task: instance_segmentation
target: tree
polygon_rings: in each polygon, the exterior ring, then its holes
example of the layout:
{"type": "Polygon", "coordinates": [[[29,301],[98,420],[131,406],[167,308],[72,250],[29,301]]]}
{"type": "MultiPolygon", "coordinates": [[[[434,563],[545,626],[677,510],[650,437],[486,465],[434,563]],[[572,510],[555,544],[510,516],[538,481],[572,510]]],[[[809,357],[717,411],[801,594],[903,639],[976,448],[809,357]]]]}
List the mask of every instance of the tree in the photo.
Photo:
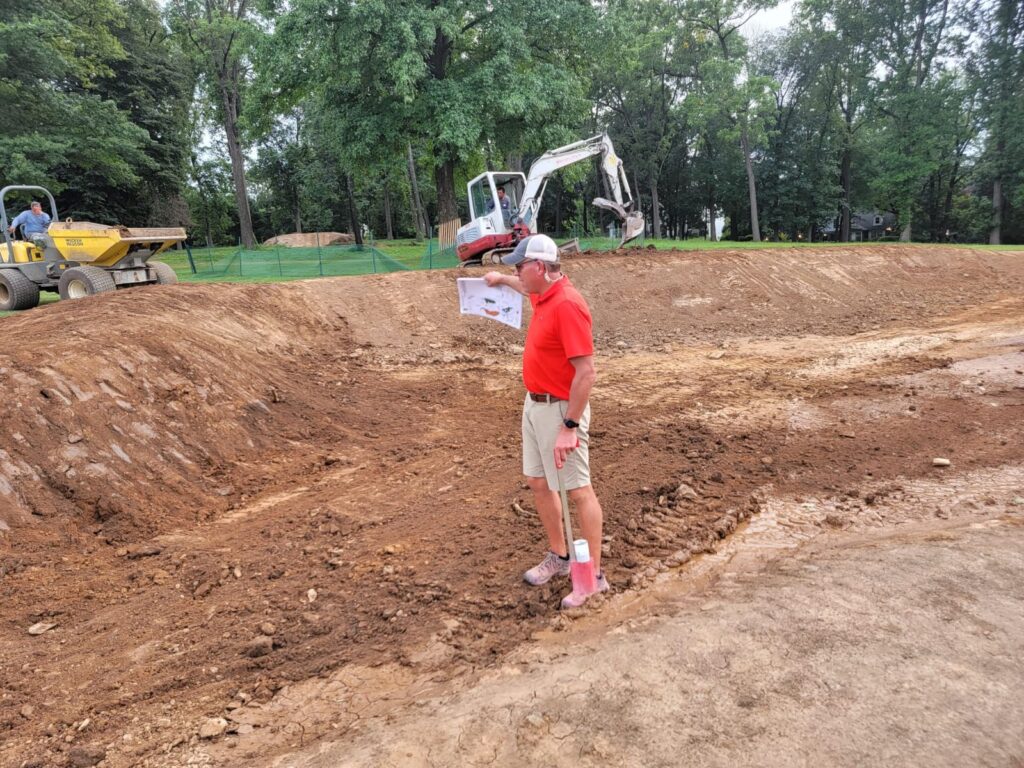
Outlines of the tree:
{"type": "Polygon", "coordinates": [[[246,181],[246,160],[240,123],[243,96],[247,83],[248,55],[260,33],[253,19],[253,11],[247,0],[170,0],[169,13],[172,25],[178,33],[182,51],[189,55],[198,72],[209,101],[219,116],[230,160],[242,244],[248,248],[255,247],[255,242],[246,181]]]}
{"type": "Polygon", "coordinates": [[[1024,6],[1016,0],[994,0],[984,10],[980,18],[983,37],[978,78],[981,93],[984,125],[987,130],[987,139],[982,160],[981,177],[991,189],[991,221],[988,238],[991,245],[1003,242],[1006,216],[1010,201],[1015,201],[1019,211],[1024,205],[1024,6]]]}
{"type": "Polygon", "coordinates": [[[121,0],[125,23],[113,30],[126,55],[112,62],[110,74],[97,79],[96,91],[101,98],[111,101],[147,134],[140,147],[145,155],[145,162],[136,172],[139,181],[128,186],[111,184],[103,173],[89,170],[78,185],[80,193],[69,197],[75,206],[104,211],[104,220],[141,225],[182,224],[188,221],[187,208],[181,195],[186,179],[191,137],[188,130],[189,110],[194,81],[189,68],[172,46],[156,5],[152,0],[121,0]]]}
{"type": "Polygon", "coordinates": [[[774,5],[773,0],[682,0],[682,18],[704,33],[718,55],[710,55],[700,65],[699,83],[703,94],[700,111],[705,120],[713,113],[726,117],[728,125],[720,135],[723,140],[734,140],[739,144],[746,175],[752,236],[755,241],[760,241],[757,193],[753,156],[755,149],[765,138],[769,81],[751,73],[745,64],[746,45],[739,31],[759,10],[774,5]]]}
{"type": "Polygon", "coordinates": [[[685,138],[685,116],[680,108],[682,90],[687,84],[692,67],[687,59],[688,40],[672,22],[672,8],[661,0],[612,0],[601,18],[601,55],[595,58],[592,82],[592,92],[598,119],[607,124],[621,156],[629,158],[629,169],[646,180],[651,202],[652,235],[656,238],[662,238],[661,200],[659,185],[667,160],[677,141],[685,138]]]}
{"type": "Polygon", "coordinates": [[[766,229],[775,240],[785,235],[796,240],[804,231],[808,240],[814,239],[817,230],[835,218],[839,197],[835,171],[842,134],[842,123],[836,110],[836,96],[825,46],[819,45],[820,38],[798,25],[783,35],[762,37],[752,49],[752,65],[755,72],[773,82],[774,109],[763,158],[759,167],[758,184],[765,213],[766,229]]]}
{"type": "Polygon", "coordinates": [[[409,144],[427,149],[432,157],[439,219],[445,220],[459,216],[455,190],[456,165],[478,154],[489,138],[509,147],[513,142],[502,130],[515,120],[520,126],[518,133],[536,136],[559,132],[557,127],[577,123],[578,115],[585,112],[582,85],[576,73],[583,61],[582,38],[593,14],[589,5],[570,0],[549,0],[532,4],[488,2],[484,0],[411,0],[350,3],[319,0],[297,0],[276,23],[265,91],[281,99],[306,98],[315,90],[321,103],[343,120],[344,152],[351,166],[406,154],[409,144]]]}
{"type": "Polygon", "coordinates": [[[0,166],[9,182],[47,186],[56,194],[62,214],[114,223],[146,219],[155,202],[154,176],[166,194],[176,194],[179,188],[155,166],[166,152],[173,156],[180,148],[173,123],[165,133],[157,127],[159,113],[173,97],[177,81],[149,91],[148,68],[158,69],[165,61],[159,21],[142,2],[58,0],[44,4],[24,6],[0,1],[0,98],[5,106],[0,112],[0,166]],[[139,37],[154,35],[151,63],[134,61],[139,37]],[[110,86],[124,76],[124,87],[119,91],[110,86]],[[138,87],[130,97],[119,97],[138,87]]]}
{"type": "Polygon", "coordinates": [[[874,15],[874,26],[868,29],[876,36],[881,72],[874,89],[873,106],[882,118],[876,142],[880,171],[871,182],[879,205],[898,214],[902,241],[911,241],[914,215],[919,213],[916,201],[930,175],[936,171],[941,151],[937,146],[943,142],[941,111],[944,105],[940,74],[948,65],[944,62],[958,53],[959,36],[954,33],[948,0],[919,0],[910,4],[904,0],[875,0],[867,6],[874,15]]]}

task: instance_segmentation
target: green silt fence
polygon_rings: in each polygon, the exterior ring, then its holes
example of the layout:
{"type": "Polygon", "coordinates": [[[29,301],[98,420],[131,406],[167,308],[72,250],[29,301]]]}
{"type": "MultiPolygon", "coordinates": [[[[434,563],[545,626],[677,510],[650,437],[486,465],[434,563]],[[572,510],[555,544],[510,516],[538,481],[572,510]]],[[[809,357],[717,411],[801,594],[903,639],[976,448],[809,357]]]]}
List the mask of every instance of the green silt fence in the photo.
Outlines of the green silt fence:
{"type": "MultiPolygon", "coordinates": [[[[256,249],[232,248],[190,248],[186,259],[184,253],[179,257],[169,254],[163,259],[172,263],[182,278],[191,281],[223,280],[264,281],[359,275],[459,267],[455,247],[441,249],[436,239],[430,239],[416,249],[411,242],[408,246],[393,247],[394,253],[388,253],[373,245],[336,245],[315,247],[262,246],[256,249]]],[[[603,251],[617,247],[617,240],[583,233],[568,232],[554,238],[560,243],[578,236],[582,250],[603,251]]]]}
{"type": "Polygon", "coordinates": [[[211,252],[193,251],[193,259],[196,269],[191,279],[199,280],[235,279],[297,279],[324,276],[343,276],[381,273],[408,270],[412,267],[372,246],[327,246],[322,248],[266,247],[255,250],[238,249],[215,258],[211,252]]]}

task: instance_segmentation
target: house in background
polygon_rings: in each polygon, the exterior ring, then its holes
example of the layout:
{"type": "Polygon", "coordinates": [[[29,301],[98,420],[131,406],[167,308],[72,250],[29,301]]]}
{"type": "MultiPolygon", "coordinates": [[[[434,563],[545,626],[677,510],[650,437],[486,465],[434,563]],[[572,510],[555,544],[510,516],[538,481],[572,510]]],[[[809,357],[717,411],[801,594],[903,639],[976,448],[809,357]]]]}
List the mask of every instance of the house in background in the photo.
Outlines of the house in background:
{"type": "MultiPolygon", "coordinates": [[[[851,218],[850,237],[850,242],[865,242],[877,240],[888,237],[898,237],[897,224],[897,217],[893,212],[861,211],[854,212],[851,218]]],[[[821,230],[826,240],[837,240],[839,236],[839,222],[838,218],[821,230]]]]}

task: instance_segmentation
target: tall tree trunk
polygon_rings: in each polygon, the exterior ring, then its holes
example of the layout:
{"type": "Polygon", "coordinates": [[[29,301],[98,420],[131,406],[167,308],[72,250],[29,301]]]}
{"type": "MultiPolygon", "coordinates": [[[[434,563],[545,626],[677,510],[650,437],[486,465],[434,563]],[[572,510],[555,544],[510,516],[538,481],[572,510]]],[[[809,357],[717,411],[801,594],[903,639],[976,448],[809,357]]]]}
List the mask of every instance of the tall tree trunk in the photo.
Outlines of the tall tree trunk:
{"type": "Polygon", "coordinates": [[[298,195],[296,192],[294,206],[294,211],[296,232],[300,234],[303,232],[302,225],[301,210],[298,195]]]}
{"type": "Polygon", "coordinates": [[[912,234],[912,224],[909,220],[903,228],[901,232],[900,238],[900,242],[911,242],[912,234]]]}
{"type": "Polygon", "coordinates": [[[556,179],[555,212],[555,219],[554,232],[557,236],[561,234],[562,224],[562,205],[563,187],[559,180],[556,179]]]}
{"type": "Polygon", "coordinates": [[[662,235],[662,225],[659,202],[658,191],[658,183],[657,178],[651,178],[650,189],[652,212],[652,235],[654,239],[661,239],[662,235]]]}
{"type": "Polygon", "coordinates": [[[411,143],[407,143],[407,155],[408,171],[410,182],[414,224],[416,232],[417,239],[423,239],[429,230],[429,224],[423,207],[419,189],[415,162],[413,153],[411,143]]]}
{"type": "Polygon", "coordinates": [[[454,160],[447,159],[435,166],[435,180],[438,208],[438,216],[440,224],[451,220],[459,219],[454,182],[454,160]]]}
{"type": "Polygon", "coordinates": [[[1001,178],[996,178],[993,183],[992,204],[993,221],[989,236],[989,244],[994,245],[1001,245],[1001,234],[1002,212],[1003,207],[1002,184],[1001,178]]]}
{"type": "Polygon", "coordinates": [[[840,169],[840,183],[842,188],[840,232],[839,236],[840,242],[849,242],[851,233],[851,221],[852,217],[851,204],[852,172],[852,152],[848,146],[843,151],[840,169]]]}
{"type": "Polygon", "coordinates": [[[351,175],[346,172],[344,177],[349,213],[350,225],[352,230],[356,245],[361,246],[363,245],[362,233],[359,221],[354,198],[354,187],[351,175]]]}
{"type": "Polygon", "coordinates": [[[246,184],[244,155],[241,145],[238,131],[237,94],[233,92],[231,83],[221,83],[221,90],[224,114],[224,127],[232,171],[232,175],[239,221],[241,242],[245,248],[254,248],[256,243],[253,229],[246,184]]]}
{"type": "Polygon", "coordinates": [[[715,221],[715,201],[713,188],[709,188],[707,202],[708,219],[707,236],[708,241],[713,242],[717,242],[717,237],[715,221]]]}
{"type": "MultiPolygon", "coordinates": [[[[942,233],[944,237],[949,230],[952,222],[953,202],[955,189],[958,179],[960,160],[958,159],[954,164],[946,189],[946,194],[942,210],[942,233]]],[[[933,234],[933,240],[936,239],[933,234]]]]}
{"type": "Polygon", "coordinates": [[[587,185],[584,184],[582,195],[582,205],[583,227],[583,233],[585,234],[589,232],[589,223],[588,219],[589,207],[589,202],[587,198],[587,185]]]}
{"type": "MultiPolygon", "coordinates": [[[[748,183],[748,188],[750,208],[750,215],[752,234],[752,238],[754,242],[761,242],[758,215],[756,183],[753,168],[746,123],[744,122],[741,131],[741,147],[744,157],[748,183]]],[[[734,231],[734,238],[736,234],[734,231]]]]}
{"type": "Polygon", "coordinates": [[[386,181],[383,186],[383,200],[387,240],[394,240],[394,235],[391,203],[388,185],[386,181]]]}

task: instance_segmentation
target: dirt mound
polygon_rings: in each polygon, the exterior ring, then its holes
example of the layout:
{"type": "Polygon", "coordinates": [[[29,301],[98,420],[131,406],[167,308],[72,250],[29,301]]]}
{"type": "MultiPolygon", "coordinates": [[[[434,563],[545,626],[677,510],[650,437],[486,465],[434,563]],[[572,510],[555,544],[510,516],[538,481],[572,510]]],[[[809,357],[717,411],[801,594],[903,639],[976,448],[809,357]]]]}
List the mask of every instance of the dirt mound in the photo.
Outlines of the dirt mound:
{"type": "MultiPolygon", "coordinates": [[[[460,664],[490,664],[552,620],[563,585],[528,589],[515,576],[534,561],[541,532],[518,474],[519,332],[457,312],[453,270],[263,285],[183,285],[147,288],[57,304],[5,320],[0,379],[7,400],[0,457],[0,765],[44,754],[46,764],[62,764],[73,743],[87,740],[121,744],[107,759],[114,766],[178,763],[200,717],[230,714],[236,730],[244,710],[271,700],[284,686],[352,665],[391,662],[449,673],[460,664]],[[25,631],[36,624],[55,626],[37,637],[25,631]]],[[[968,338],[965,323],[1018,323],[1024,261],[1013,255],[960,249],[891,248],[579,255],[566,268],[593,308],[601,376],[595,396],[595,474],[608,517],[609,574],[618,589],[714,545],[754,509],[765,483],[837,495],[907,471],[906,463],[940,448],[968,467],[1011,460],[1020,436],[997,403],[1014,404],[1014,370],[985,400],[948,398],[950,383],[913,384],[914,400],[891,402],[894,377],[942,375],[951,346],[968,338]],[[673,493],[681,481],[695,489],[697,499],[673,493]]]]}
{"type": "Polygon", "coordinates": [[[330,232],[293,233],[275,236],[265,241],[263,245],[279,245],[289,247],[311,247],[337,245],[345,245],[354,243],[354,236],[348,233],[330,232]]]}

